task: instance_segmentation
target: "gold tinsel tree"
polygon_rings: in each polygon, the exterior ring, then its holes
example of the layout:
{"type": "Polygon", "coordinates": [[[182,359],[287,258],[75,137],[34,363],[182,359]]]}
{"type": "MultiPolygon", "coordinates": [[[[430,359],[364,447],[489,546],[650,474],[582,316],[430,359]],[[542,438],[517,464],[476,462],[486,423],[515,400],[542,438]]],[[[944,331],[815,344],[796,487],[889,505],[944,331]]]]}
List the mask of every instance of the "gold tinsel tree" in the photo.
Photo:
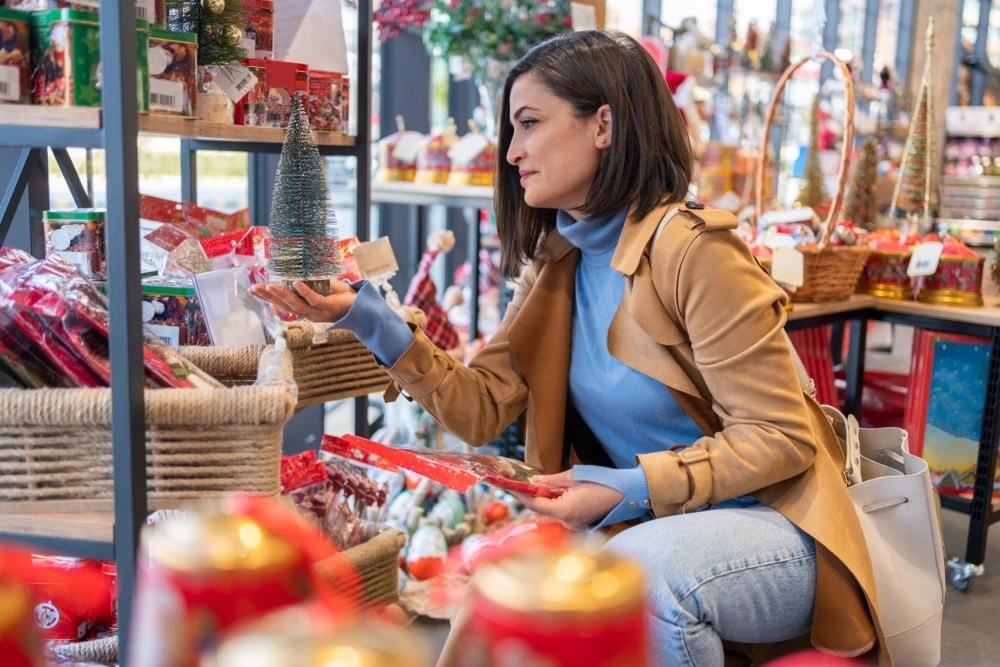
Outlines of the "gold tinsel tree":
{"type": "Polygon", "coordinates": [[[861,153],[855,166],[843,213],[843,218],[870,230],[874,229],[877,217],[877,181],[878,143],[873,139],[869,139],[862,144],[861,153]]]}
{"type": "Polygon", "coordinates": [[[820,98],[817,94],[812,107],[810,125],[810,138],[805,169],[804,181],[797,199],[798,203],[803,206],[815,207],[827,204],[830,200],[823,183],[823,176],[820,162],[819,131],[819,106],[820,98]]]}
{"type": "Polygon", "coordinates": [[[899,170],[892,203],[892,215],[900,217],[906,216],[913,224],[922,219],[922,227],[929,229],[938,207],[939,198],[936,153],[937,136],[935,129],[933,95],[931,75],[934,33],[934,18],[929,17],[926,35],[926,61],[912,116],[912,120],[899,170]]]}

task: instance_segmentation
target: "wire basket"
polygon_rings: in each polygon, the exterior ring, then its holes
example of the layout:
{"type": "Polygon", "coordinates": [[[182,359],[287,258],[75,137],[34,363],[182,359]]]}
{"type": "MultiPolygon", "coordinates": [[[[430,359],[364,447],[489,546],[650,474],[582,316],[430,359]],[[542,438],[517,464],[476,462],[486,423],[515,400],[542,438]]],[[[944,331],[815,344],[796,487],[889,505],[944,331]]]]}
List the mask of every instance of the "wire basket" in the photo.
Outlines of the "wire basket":
{"type": "MultiPolygon", "coordinates": [[[[298,388],[296,411],[311,405],[384,391],[390,381],[386,371],[377,364],[373,355],[352,332],[344,330],[326,330],[326,325],[317,325],[307,322],[288,323],[285,336],[292,361],[293,376],[298,388]]],[[[184,356],[227,386],[250,385],[255,379],[257,361],[265,346],[238,348],[193,347],[180,348],[184,356]]]]}
{"type": "MultiPolygon", "coordinates": [[[[283,427],[293,414],[294,402],[290,355],[272,350],[258,358],[260,373],[280,380],[263,385],[220,389],[151,389],[145,391],[146,455],[146,486],[150,508],[177,506],[187,500],[216,497],[238,492],[260,495],[278,495],[280,488],[279,472],[283,427]]],[[[114,495],[111,436],[111,389],[57,389],[0,389],[0,508],[13,511],[112,511],[114,495]]]]}
{"type": "Polygon", "coordinates": [[[821,51],[813,56],[805,57],[789,67],[779,78],[766,112],[760,148],[758,152],[755,179],[755,197],[756,219],[763,215],[763,192],[770,131],[787,81],[804,65],[812,61],[824,59],[831,61],[843,74],[846,97],[845,103],[846,113],[841,161],[836,190],[830,209],[822,226],[820,238],[815,246],[802,246],[798,248],[804,257],[804,283],[792,295],[793,300],[799,302],[825,302],[848,300],[853,293],[871,250],[866,246],[830,246],[829,241],[843,203],[849,169],[854,133],[855,94],[853,81],[847,66],[832,53],[821,51]]]}

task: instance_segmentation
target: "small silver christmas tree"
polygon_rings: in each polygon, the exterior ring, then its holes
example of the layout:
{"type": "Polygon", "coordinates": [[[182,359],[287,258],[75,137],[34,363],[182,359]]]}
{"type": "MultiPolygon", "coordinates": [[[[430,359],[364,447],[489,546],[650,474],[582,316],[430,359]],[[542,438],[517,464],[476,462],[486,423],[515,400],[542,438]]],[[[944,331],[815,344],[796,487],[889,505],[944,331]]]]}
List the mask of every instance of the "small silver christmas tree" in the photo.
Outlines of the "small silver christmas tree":
{"type": "Polygon", "coordinates": [[[271,233],[269,269],[271,279],[283,282],[288,288],[296,280],[304,281],[314,290],[324,295],[330,293],[330,281],[341,273],[341,257],[338,245],[336,215],[330,202],[326,179],[325,162],[318,152],[305,112],[298,99],[294,97],[291,117],[286,133],[277,169],[269,223],[271,233]]]}

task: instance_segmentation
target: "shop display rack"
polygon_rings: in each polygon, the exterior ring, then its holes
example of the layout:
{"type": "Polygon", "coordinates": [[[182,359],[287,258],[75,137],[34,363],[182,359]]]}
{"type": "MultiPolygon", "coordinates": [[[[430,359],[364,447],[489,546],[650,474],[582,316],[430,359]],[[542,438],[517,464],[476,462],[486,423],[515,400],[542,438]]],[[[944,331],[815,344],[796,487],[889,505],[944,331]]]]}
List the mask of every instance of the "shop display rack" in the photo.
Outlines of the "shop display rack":
{"type": "MultiPolygon", "coordinates": [[[[280,153],[283,129],[233,127],[199,121],[138,115],[136,101],[136,40],[134,3],[101,2],[100,15],[100,41],[104,85],[102,109],[0,105],[0,145],[22,149],[0,200],[0,246],[6,238],[40,152],[51,149],[78,207],[91,204],[65,148],[102,148],[106,151],[107,199],[107,252],[109,257],[110,337],[112,412],[112,447],[115,497],[113,515],[86,513],[82,502],[80,514],[43,514],[30,511],[0,513],[0,541],[14,541],[67,555],[117,561],[121,646],[128,646],[139,534],[147,516],[145,442],[140,293],[138,152],[137,137],[142,133],[182,137],[187,149],[244,151],[250,153],[280,153]]],[[[357,0],[358,57],[356,82],[358,129],[355,137],[334,133],[317,133],[321,154],[357,157],[357,235],[367,241],[370,200],[370,162],[371,0],[357,0]]],[[[364,418],[358,428],[367,426],[365,399],[359,399],[355,412],[364,418]]]]}

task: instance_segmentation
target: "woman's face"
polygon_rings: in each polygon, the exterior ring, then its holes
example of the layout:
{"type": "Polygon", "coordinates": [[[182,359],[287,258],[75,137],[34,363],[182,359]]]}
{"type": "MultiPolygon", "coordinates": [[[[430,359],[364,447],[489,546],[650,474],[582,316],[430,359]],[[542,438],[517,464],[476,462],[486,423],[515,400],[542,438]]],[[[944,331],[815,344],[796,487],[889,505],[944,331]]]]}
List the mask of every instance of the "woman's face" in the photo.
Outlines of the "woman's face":
{"type": "Polygon", "coordinates": [[[579,210],[585,202],[602,156],[611,143],[611,111],[607,104],[590,116],[578,118],[569,102],[553,94],[529,73],[518,78],[511,87],[509,105],[514,132],[506,157],[508,162],[518,168],[526,205],[536,208],[562,209],[578,220],[584,216],[579,210]]]}

